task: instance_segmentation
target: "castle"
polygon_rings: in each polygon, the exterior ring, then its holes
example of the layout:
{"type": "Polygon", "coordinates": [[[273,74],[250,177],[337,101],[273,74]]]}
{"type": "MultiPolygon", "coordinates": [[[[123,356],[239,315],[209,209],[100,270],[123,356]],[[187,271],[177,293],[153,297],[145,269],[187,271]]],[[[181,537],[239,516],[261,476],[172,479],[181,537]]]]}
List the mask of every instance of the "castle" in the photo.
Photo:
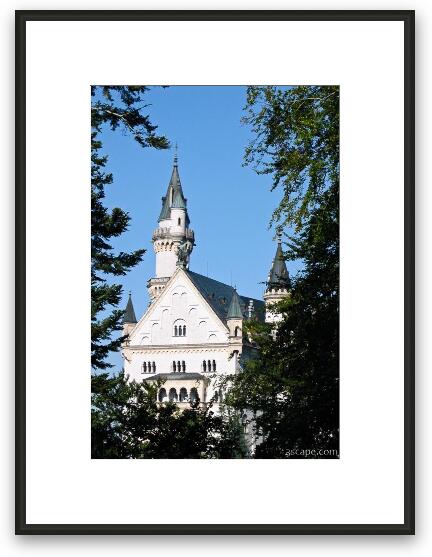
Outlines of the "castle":
{"type": "Polygon", "coordinates": [[[164,380],[157,394],[158,402],[173,401],[181,407],[187,407],[194,401],[203,406],[211,402],[213,411],[217,412],[225,394],[219,380],[221,376],[238,373],[245,361],[253,356],[256,349],[243,332],[245,321],[252,319],[269,322],[276,322],[280,317],[272,311],[271,305],[288,294],[289,278],[279,238],[276,252],[267,281],[264,301],[239,294],[234,287],[189,270],[189,263],[195,240],[180,179],[176,154],[171,176],[158,220],[158,226],[153,233],[152,240],[156,258],[156,276],[147,282],[150,303],[144,315],[137,321],[131,296],[128,300],[124,317],[123,334],[128,336],[122,348],[125,374],[137,382],[164,380]]]}

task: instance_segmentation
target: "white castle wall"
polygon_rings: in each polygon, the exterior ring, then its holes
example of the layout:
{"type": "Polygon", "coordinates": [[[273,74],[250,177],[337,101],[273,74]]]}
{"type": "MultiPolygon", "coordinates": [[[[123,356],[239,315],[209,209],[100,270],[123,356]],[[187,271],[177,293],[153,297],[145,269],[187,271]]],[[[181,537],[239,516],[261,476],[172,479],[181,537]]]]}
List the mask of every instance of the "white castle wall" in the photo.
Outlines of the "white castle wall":
{"type": "Polygon", "coordinates": [[[174,250],[168,250],[156,253],[156,277],[170,277],[174,272],[176,268],[177,256],[174,250]]]}
{"type": "MultiPolygon", "coordinates": [[[[155,365],[155,373],[168,373],[173,371],[173,362],[185,362],[186,372],[202,373],[207,376],[231,374],[235,372],[236,358],[233,354],[234,347],[230,345],[228,329],[215,315],[207,303],[201,296],[182,269],[178,269],[160,296],[149,308],[143,317],[131,332],[128,345],[123,348],[125,373],[138,382],[153,375],[153,361],[155,365]],[[175,327],[186,327],[186,335],[175,335],[175,327]],[[147,362],[147,371],[143,372],[143,362],[147,362]],[[212,365],[210,371],[208,365],[209,359],[212,365]],[[206,372],[203,364],[206,360],[206,372]],[[216,363],[216,372],[213,370],[216,363]]],[[[207,390],[208,399],[214,395],[215,379],[207,390]]]]}

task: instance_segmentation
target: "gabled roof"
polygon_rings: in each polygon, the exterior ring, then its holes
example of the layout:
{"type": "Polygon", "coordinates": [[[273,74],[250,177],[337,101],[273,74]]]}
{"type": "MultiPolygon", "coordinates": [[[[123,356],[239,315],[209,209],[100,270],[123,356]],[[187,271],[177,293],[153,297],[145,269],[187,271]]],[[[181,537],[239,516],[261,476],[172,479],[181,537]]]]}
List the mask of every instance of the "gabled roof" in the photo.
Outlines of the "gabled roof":
{"type": "Polygon", "coordinates": [[[137,323],[137,321],[132,301],[131,294],[129,292],[129,296],[125,311],[124,317],[123,318],[123,322],[124,324],[129,323],[137,323]]]}
{"type": "Polygon", "coordinates": [[[244,296],[239,296],[233,287],[200,274],[185,269],[185,272],[213,310],[222,321],[226,322],[228,316],[228,312],[234,293],[236,294],[239,303],[241,315],[244,319],[248,318],[248,308],[250,300],[253,302],[254,316],[264,322],[265,312],[265,305],[263,301],[244,296]]]}
{"type": "MultiPolygon", "coordinates": [[[[221,322],[223,326],[228,327],[226,323],[229,305],[235,289],[228,285],[207,277],[179,267],[169,279],[159,297],[153,303],[149,305],[137,324],[131,334],[131,344],[134,344],[134,339],[139,343],[137,335],[141,332],[140,327],[142,323],[146,320],[159,304],[163,303],[164,298],[169,290],[170,285],[176,280],[179,274],[185,274],[186,276],[221,322]]],[[[244,296],[239,296],[241,311],[244,318],[248,319],[248,308],[251,301],[253,306],[253,316],[261,322],[265,322],[265,305],[264,301],[244,296]]]]}
{"type": "Polygon", "coordinates": [[[267,282],[268,286],[274,285],[289,286],[289,276],[284,258],[280,240],[279,239],[276,252],[269,275],[267,282]]]}

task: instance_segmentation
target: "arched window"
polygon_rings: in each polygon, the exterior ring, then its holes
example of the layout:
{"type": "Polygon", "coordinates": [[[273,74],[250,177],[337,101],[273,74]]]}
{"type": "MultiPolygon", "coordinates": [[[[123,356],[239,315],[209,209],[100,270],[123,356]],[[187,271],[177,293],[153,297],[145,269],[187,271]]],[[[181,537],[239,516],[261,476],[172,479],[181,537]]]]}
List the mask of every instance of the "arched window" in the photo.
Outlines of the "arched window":
{"type": "Polygon", "coordinates": [[[187,389],[183,387],[180,390],[179,398],[180,402],[187,402],[188,400],[188,396],[187,389]]]}
{"type": "Polygon", "coordinates": [[[203,364],[203,372],[206,372],[206,362],[204,359],[203,364]]]}
{"type": "Polygon", "coordinates": [[[156,371],[156,366],[155,362],[152,362],[152,370],[154,374],[156,371]]]}
{"type": "Polygon", "coordinates": [[[181,362],[179,361],[177,361],[177,371],[180,372],[181,372],[181,362]]]}
{"type": "Polygon", "coordinates": [[[213,371],[216,371],[216,362],[214,359],[212,363],[213,363],[213,371]]]}
{"type": "Polygon", "coordinates": [[[234,336],[237,337],[239,332],[239,327],[237,326],[235,327],[234,336]]]}
{"type": "Polygon", "coordinates": [[[166,388],[161,388],[159,391],[159,393],[158,398],[159,402],[165,402],[167,398],[166,388]]]}
{"type": "Polygon", "coordinates": [[[142,373],[146,373],[147,371],[147,367],[146,362],[143,362],[142,367],[142,373]]]}
{"type": "Polygon", "coordinates": [[[217,403],[219,400],[219,395],[218,391],[215,391],[213,399],[215,400],[213,401],[217,403]]]}
{"type": "Polygon", "coordinates": [[[175,388],[171,388],[169,392],[169,401],[172,402],[177,402],[178,398],[177,392],[175,388]]]}
{"type": "Polygon", "coordinates": [[[185,336],[186,334],[186,327],[185,320],[183,319],[178,319],[174,322],[173,326],[174,336],[185,336]]]}
{"type": "Polygon", "coordinates": [[[182,361],[182,371],[185,372],[186,370],[186,365],[185,361],[182,361]]]}
{"type": "Polygon", "coordinates": [[[193,387],[190,392],[190,401],[193,402],[197,402],[199,399],[197,389],[194,387],[193,387]]]}
{"type": "Polygon", "coordinates": [[[212,361],[208,360],[208,371],[210,372],[212,371],[211,362],[212,361]]]}
{"type": "Polygon", "coordinates": [[[147,365],[147,369],[150,374],[151,372],[151,362],[148,362],[147,365]]]}
{"type": "Polygon", "coordinates": [[[176,363],[177,362],[173,361],[173,371],[176,372],[176,363]]]}
{"type": "Polygon", "coordinates": [[[180,227],[181,223],[181,218],[178,218],[178,224],[180,227]]]}

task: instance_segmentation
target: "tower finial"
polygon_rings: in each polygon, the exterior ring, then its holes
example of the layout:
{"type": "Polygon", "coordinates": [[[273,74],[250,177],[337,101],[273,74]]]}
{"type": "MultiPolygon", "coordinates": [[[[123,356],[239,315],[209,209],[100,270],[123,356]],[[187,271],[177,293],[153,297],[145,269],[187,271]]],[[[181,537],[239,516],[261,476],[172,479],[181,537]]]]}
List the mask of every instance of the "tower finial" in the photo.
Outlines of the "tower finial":
{"type": "Polygon", "coordinates": [[[277,236],[277,240],[278,244],[281,244],[282,240],[282,232],[279,230],[278,229],[277,236]]]}
{"type": "Polygon", "coordinates": [[[178,145],[176,141],[174,151],[174,165],[177,166],[178,162],[178,145]]]}

